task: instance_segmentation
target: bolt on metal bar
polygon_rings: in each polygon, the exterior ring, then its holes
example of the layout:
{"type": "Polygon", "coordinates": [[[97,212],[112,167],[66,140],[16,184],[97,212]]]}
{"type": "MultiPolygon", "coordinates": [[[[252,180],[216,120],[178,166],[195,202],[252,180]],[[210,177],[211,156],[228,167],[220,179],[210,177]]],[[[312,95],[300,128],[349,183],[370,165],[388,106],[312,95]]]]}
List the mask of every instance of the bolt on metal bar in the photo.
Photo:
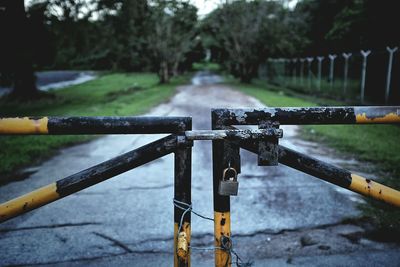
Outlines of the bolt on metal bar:
{"type": "MultiPolygon", "coordinates": [[[[300,153],[280,145],[279,146],[279,161],[280,163],[298,170],[323,180],[349,190],[377,200],[382,201],[400,208],[400,191],[391,188],[343,169],[327,163],[318,160],[314,158],[300,153]]],[[[240,145],[245,149],[257,154],[258,153],[257,144],[252,142],[244,142],[240,145]]]]}
{"type": "Polygon", "coordinates": [[[127,171],[169,154],[175,151],[177,147],[177,137],[174,135],[170,135],[119,156],[72,175],[46,186],[17,198],[11,200],[0,205],[0,223],[12,218],[28,212],[79,191],[106,180],[127,171]]]}
{"type": "Polygon", "coordinates": [[[400,106],[370,106],[368,107],[292,107],[272,108],[250,109],[212,109],[212,115],[218,124],[223,125],[257,125],[265,121],[276,121],[283,125],[295,125],[318,124],[400,124],[400,106]]]}
{"type": "Polygon", "coordinates": [[[0,135],[11,135],[15,134],[20,135],[40,135],[85,134],[147,134],[178,133],[187,130],[187,125],[191,125],[191,117],[149,117],[143,116],[141,117],[27,117],[5,118],[0,118],[0,135]]]}

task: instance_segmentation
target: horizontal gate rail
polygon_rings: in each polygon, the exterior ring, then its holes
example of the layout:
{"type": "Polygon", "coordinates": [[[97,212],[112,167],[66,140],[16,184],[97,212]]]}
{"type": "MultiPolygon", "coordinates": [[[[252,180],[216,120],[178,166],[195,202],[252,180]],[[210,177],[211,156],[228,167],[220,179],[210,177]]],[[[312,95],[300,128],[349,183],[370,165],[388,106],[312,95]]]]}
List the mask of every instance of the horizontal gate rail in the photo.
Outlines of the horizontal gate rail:
{"type": "Polygon", "coordinates": [[[191,129],[191,117],[135,117],[130,117],[28,117],[6,118],[0,118],[0,135],[10,135],[14,134],[19,135],[44,135],[48,134],[53,135],[72,134],[70,135],[81,134],[160,134],[177,133],[191,129]]]}
{"type": "Polygon", "coordinates": [[[282,125],[295,125],[318,124],[387,124],[400,123],[400,107],[396,106],[391,107],[389,106],[378,107],[372,106],[370,107],[293,107],[250,109],[212,109],[212,116],[215,117],[216,124],[221,125],[257,125],[266,121],[277,121],[282,125]]]}
{"type": "Polygon", "coordinates": [[[20,197],[11,200],[0,205],[0,223],[57,200],[84,189],[142,165],[171,153],[177,149],[178,145],[177,136],[173,135],[168,136],[158,140],[99,164],[36,190],[20,197]]]}

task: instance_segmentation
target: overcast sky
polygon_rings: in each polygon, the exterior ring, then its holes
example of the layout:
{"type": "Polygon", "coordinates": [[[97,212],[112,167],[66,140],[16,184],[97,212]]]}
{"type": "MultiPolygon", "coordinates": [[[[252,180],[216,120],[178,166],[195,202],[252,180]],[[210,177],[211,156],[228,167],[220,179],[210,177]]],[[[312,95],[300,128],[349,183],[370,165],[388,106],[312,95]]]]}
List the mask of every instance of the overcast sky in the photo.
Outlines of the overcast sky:
{"type": "MultiPolygon", "coordinates": [[[[209,13],[216,8],[217,8],[220,3],[226,2],[226,0],[190,0],[198,9],[198,15],[201,17],[209,13]]],[[[288,5],[289,5],[290,8],[294,7],[298,0],[290,0],[288,5]]],[[[26,5],[30,3],[33,0],[24,0],[26,5]]]]}
{"type": "Polygon", "coordinates": [[[220,0],[192,0],[192,2],[198,9],[198,14],[199,16],[203,16],[209,13],[214,9],[217,8],[218,4],[222,1],[220,0]]]}
{"type": "MultiPolygon", "coordinates": [[[[226,2],[226,0],[191,0],[194,5],[196,5],[199,10],[198,12],[199,16],[203,16],[209,13],[214,9],[217,8],[220,3],[226,2]]],[[[298,1],[299,0],[292,0],[288,1],[288,7],[290,8],[294,8],[294,7],[298,1]]]]}

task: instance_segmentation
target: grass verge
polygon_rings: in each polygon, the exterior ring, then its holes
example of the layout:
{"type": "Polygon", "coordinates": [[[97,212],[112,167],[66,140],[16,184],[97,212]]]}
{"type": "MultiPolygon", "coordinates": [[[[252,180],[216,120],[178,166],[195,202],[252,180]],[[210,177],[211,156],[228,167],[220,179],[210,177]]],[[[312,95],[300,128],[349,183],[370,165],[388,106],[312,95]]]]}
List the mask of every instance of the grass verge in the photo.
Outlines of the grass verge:
{"type": "MultiPolygon", "coordinates": [[[[0,99],[0,117],[25,116],[115,116],[136,115],[145,113],[152,107],[166,100],[174,94],[176,86],[187,81],[186,77],[175,78],[170,84],[159,85],[157,76],[153,74],[137,73],[125,74],[118,73],[104,75],[93,81],[59,90],[53,92],[54,97],[27,103],[10,102],[5,99],[0,99]]],[[[66,136],[0,136],[0,184],[14,179],[18,175],[13,175],[17,169],[37,162],[54,154],[59,148],[90,140],[94,136],[66,136]]]]}
{"type": "MultiPolygon", "coordinates": [[[[334,148],[338,151],[364,161],[372,163],[379,168],[380,182],[400,190],[400,149],[400,127],[389,125],[331,125],[321,126],[311,125],[301,127],[301,134],[303,138],[310,140],[324,143],[334,148]]],[[[252,84],[245,85],[230,80],[229,84],[237,88],[243,92],[256,98],[268,106],[275,107],[282,106],[293,107],[327,105],[340,105],[341,103],[335,101],[297,94],[287,89],[264,84],[257,80],[252,84]]],[[[400,231],[400,211],[384,204],[378,203],[372,200],[367,200],[367,204],[360,206],[366,216],[372,220],[377,228],[396,231],[398,238],[400,231]]]]}

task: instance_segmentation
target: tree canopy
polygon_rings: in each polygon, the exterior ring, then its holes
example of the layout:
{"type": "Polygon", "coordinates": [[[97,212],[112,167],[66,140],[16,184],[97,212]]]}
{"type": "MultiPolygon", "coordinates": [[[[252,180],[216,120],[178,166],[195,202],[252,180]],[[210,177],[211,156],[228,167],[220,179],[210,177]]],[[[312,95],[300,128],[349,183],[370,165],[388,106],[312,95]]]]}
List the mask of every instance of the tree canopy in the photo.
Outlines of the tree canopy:
{"type": "Polygon", "coordinates": [[[28,95],[35,92],[33,70],[62,69],[118,70],[127,71],[150,71],[158,73],[161,82],[168,82],[170,77],[191,68],[192,62],[201,60],[208,50],[212,53],[210,60],[221,64],[224,68],[243,82],[248,82],[257,75],[258,68],[267,58],[308,56],[364,49],[383,49],[387,46],[400,45],[400,36],[395,28],[400,22],[400,17],[396,13],[397,2],[393,0],[378,1],[370,0],[303,0],[298,2],[295,8],[289,8],[286,1],[247,0],[225,1],[215,10],[200,20],[197,15],[197,8],[188,0],[137,0],[133,1],[113,0],[33,0],[28,7],[24,7],[23,0],[0,0],[0,24],[3,40],[0,49],[0,84],[13,84],[16,92],[22,87],[28,95]]]}

